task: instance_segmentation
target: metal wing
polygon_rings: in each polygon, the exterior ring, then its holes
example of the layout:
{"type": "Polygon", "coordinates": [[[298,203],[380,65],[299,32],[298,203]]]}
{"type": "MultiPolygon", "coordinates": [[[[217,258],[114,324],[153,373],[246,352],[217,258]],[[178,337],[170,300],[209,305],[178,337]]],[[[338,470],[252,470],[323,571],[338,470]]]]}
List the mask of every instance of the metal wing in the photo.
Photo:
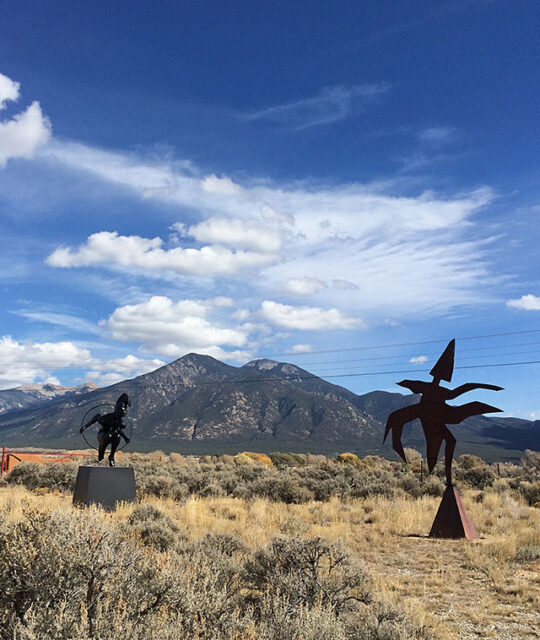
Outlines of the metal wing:
{"type": "Polygon", "coordinates": [[[475,401],[458,406],[445,405],[444,422],[447,424],[457,424],[469,417],[477,415],[481,415],[487,413],[502,412],[503,410],[484,403],[475,401]]]}

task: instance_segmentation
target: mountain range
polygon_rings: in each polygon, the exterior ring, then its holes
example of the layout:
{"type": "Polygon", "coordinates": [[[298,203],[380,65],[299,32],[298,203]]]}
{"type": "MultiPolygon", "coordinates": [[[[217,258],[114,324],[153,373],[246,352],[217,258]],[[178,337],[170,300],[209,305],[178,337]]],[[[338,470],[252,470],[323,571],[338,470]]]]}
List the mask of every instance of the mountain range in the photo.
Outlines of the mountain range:
{"type": "Polygon", "coordinates": [[[71,387],[52,384],[32,384],[20,386],[12,389],[0,390],[0,414],[10,411],[39,406],[44,404],[48,401],[72,395],[78,395],[90,392],[98,388],[98,386],[92,383],[86,383],[82,385],[71,387]]]}
{"type": "MultiPolygon", "coordinates": [[[[381,446],[386,418],[391,411],[418,401],[418,396],[378,391],[360,395],[326,381],[295,365],[265,359],[255,360],[240,367],[231,366],[209,356],[189,354],[150,373],[103,388],[62,388],[72,390],[39,399],[34,394],[25,406],[20,395],[25,388],[0,392],[0,403],[4,394],[19,392],[19,405],[4,411],[0,417],[0,445],[87,447],[79,433],[80,426],[95,414],[110,412],[119,394],[126,392],[133,401],[128,413],[128,434],[132,433],[133,443],[130,447],[141,451],[155,449],[174,450],[187,453],[233,452],[248,449],[262,451],[291,451],[319,453],[345,452],[393,454],[390,445],[381,446]]],[[[465,451],[482,455],[488,459],[509,459],[519,457],[525,448],[540,449],[540,423],[514,418],[493,418],[479,415],[451,428],[458,440],[458,454],[465,451]]],[[[425,445],[420,425],[413,423],[405,429],[404,444],[422,449],[425,445]]],[[[96,427],[85,432],[90,443],[94,443],[96,427]]]]}

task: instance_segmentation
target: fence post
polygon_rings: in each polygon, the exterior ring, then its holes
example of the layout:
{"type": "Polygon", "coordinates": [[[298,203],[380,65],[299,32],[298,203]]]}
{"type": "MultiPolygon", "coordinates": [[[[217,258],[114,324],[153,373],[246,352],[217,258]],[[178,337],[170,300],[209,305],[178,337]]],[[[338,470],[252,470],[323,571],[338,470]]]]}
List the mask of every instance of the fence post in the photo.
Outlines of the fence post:
{"type": "Polygon", "coordinates": [[[0,468],[0,476],[3,476],[4,468],[4,464],[6,451],[6,447],[4,445],[3,447],[2,456],[2,460],[0,468]]]}

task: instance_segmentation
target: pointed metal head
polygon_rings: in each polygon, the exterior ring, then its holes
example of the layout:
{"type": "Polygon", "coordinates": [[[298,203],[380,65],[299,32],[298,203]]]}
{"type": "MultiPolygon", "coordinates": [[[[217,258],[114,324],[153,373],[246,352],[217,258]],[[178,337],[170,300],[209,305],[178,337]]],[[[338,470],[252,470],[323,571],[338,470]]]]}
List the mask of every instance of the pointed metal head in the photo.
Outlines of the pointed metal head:
{"type": "Polygon", "coordinates": [[[449,382],[451,381],[454,367],[455,343],[455,339],[452,339],[448,344],[446,348],[430,372],[430,374],[435,378],[442,379],[449,382]]]}

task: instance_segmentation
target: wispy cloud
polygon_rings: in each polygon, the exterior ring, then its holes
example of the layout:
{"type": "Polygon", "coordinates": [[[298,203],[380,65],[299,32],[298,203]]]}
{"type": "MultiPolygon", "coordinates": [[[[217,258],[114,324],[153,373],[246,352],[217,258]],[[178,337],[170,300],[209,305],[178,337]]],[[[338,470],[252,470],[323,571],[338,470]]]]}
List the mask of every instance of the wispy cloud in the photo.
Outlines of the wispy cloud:
{"type": "Polygon", "coordinates": [[[348,87],[339,85],[325,88],[317,95],[266,108],[243,116],[248,121],[265,121],[286,127],[295,130],[301,130],[321,125],[327,125],[344,119],[364,109],[367,104],[389,91],[390,85],[386,83],[367,84],[348,87]]]}
{"type": "Polygon", "coordinates": [[[456,141],[458,137],[458,131],[455,127],[445,126],[435,126],[433,127],[429,127],[424,129],[419,132],[418,137],[420,141],[435,147],[439,147],[456,141]]]}
{"type": "Polygon", "coordinates": [[[317,296],[317,303],[354,312],[359,306],[362,317],[366,311],[388,318],[390,314],[441,312],[455,306],[489,300],[491,288],[497,284],[485,259],[486,227],[475,227],[474,216],[495,197],[489,187],[443,197],[430,191],[404,196],[396,195],[396,184],[367,185],[356,183],[327,186],[305,182],[292,185],[251,180],[242,185],[227,176],[205,175],[191,164],[188,170],[172,163],[57,141],[41,154],[43,158],[74,170],[89,172],[109,183],[126,188],[143,200],[157,199],[178,207],[178,218],[187,207],[191,217],[199,216],[199,223],[175,225],[174,238],[124,236],[115,231],[96,231],[79,247],[60,247],[48,258],[48,265],[64,268],[91,265],[107,270],[122,265],[146,274],[173,273],[181,275],[239,279],[262,291],[262,298],[285,290],[291,297],[309,294],[317,296]]]}
{"type": "Polygon", "coordinates": [[[51,324],[64,327],[71,330],[84,333],[97,334],[101,333],[100,327],[82,318],[68,314],[42,311],[18,310],[13,312],[19,316],[35,322],[51,324]]]}

